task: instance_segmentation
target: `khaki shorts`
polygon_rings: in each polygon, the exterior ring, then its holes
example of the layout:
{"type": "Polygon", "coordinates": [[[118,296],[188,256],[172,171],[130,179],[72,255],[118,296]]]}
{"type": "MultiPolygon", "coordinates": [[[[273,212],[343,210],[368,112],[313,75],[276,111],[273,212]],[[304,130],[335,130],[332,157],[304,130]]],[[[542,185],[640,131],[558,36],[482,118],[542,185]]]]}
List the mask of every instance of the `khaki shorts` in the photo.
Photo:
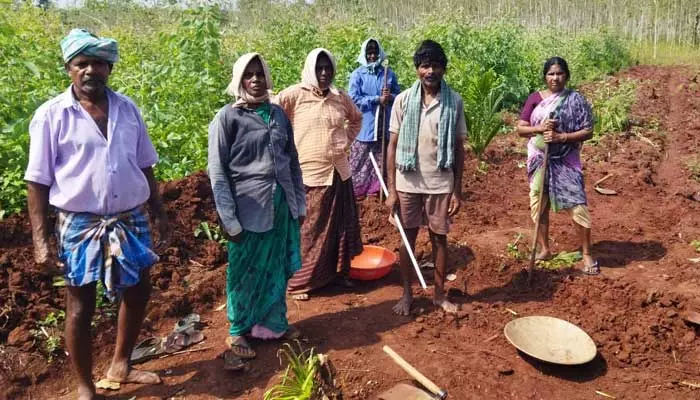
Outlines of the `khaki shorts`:
{"type": "Polygon", "coordinates": [[[432,232],[441,235],[446,235],[449,231],[449,227],[450,223],[448,215],[448,211],[451,198],[451,193],[443,194],[429,194],[398,192],[398,198],[400,211],[399,214],[404,228],[409,229],[417,228],[427,225],[432,232]]]}

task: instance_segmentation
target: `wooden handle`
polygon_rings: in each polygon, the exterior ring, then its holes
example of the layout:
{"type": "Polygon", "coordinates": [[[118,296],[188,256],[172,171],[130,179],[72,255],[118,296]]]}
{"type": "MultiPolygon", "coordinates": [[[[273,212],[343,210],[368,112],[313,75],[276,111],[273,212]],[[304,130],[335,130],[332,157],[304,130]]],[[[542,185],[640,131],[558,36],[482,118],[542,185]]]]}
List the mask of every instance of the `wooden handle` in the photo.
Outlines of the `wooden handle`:
{"type": "Polygon", "coordinates": [[[409,374],[409,375],[420,383],[434,394],[441,398],[446,398],[446,392],[440,388],[417,370],[400,356],[395,352],[387,345],[383,346],[383,351],[389,355],[393,360],[396,363],[409,374]]]}
{"type": "Polygon", "coordinates": [[[604,177],[600,179],[594,183],[594,187],[597,186],[602,183],[614,175],[610,173],[604,177]]]}

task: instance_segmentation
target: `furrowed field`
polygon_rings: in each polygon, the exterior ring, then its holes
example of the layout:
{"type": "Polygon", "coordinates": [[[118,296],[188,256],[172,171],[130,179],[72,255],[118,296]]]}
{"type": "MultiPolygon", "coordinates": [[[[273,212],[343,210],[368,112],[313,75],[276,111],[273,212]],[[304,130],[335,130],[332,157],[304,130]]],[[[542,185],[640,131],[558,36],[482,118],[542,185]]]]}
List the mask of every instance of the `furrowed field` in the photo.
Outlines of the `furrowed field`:
{"type": "MultiPolygon", "coordinates": [[[[60,56],[59,40],[73,27],[82,26],[119,41],[121,57],[111,78],[111,86],[131,97],[141,108],[151,136],[161,157],[157,172],[160,179],[169,180],[185,176],[205,167],[207,125],[218,109],[230,100],[224,93],[233,61],[244,52],[258,51],[269,61],[276,91],[298,82],[306,53],[316,47],[325,47],[335,54],[338,62],[337,85],[345,89],[362,41],[371,36],[379,38],[388,54],[390,65],[398,74],[402,87],[410,86],[415,76],[411,57],[418,43],[427,37],[443,43],[450,61],[447,80],[466,100],[467,114],[479,137],[492,137],[502,125],[494,111],[518,107],[530,91],[541,85],[541,62],[552,55],[564,56],[572,65],[574,83],[600,78],[632,63],[630,52],[620,36],[603,31],[593,31],[574,36],[563,36],[553,29],[528,30],[515,24],[497,23],[484,26],[471,25],[454,16],[427,17],[409,28],[399,29],[389,22],[376,20],[368,14],[355,14],[323,23],[314,18],[314,13],[299,7],[271,6],[264,24],[252,25],[241,20],[242,16],[207,7],[194,10],[129,8],[95,2],[89,10],[44,10],[29,6],[4,6],[0,12],[0,70],[0,121],[2,128],[0,147],[0,217],[19,212],[25,205],[25,185],[22,178],[26,163],[29,122],[34,111],[40,104],[64,90],[69,83],[60,56]]],[[[476,137],[472,141],[478,153],[488,142],[476,137]]]]}

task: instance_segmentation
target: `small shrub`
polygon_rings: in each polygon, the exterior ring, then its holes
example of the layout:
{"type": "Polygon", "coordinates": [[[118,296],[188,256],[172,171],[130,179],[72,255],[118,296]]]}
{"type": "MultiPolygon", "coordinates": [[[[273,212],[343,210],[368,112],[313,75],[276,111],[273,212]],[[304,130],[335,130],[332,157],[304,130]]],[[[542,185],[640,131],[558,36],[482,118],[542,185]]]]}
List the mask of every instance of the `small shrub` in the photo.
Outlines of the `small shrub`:
{"type": "Polygon", "coordinates": [[[506,250],[508,255],[516,261],[524,260],[527,256],[526,252],[521,252],[519,243],[524,237],[522,233],[517,233],[514,237],[513,242],[509,242],[506,246],[506,250]]]}
{"type": "Polygon", "coordinates": [[[686,162],[686,166],[690,174],[690,178],[698,182],[700,182],[700,160],[698,157],[694,157],[686,162]]]}
{"type": "Polygon", "coordinates": [[[215,241],[223,245],[227,241],[219,226],[215,224],[210,224],[205,221],[201,221],[195,230],[193,235],[197,238],[203,235],[207,239],[211,241],[215,241]]]}
{"type": "Polygon", "coordinates": [[[613,84],[608,81],[601,85],[592,96],[592,105],[595,123],[594,127],[593,140],[597,142],[605,134],[625,131],[629,125],[629,118],[631,107],[635,100],[635,93],[636,85],[632,80],[621,81],[617,84],[613,84]]]}
{"type": "Polygon", "coordinates": [[[690,244],[696,251],[696,252],[700,253],[700,240],[693,240],[690,244]]]}
{"type": "Polygon", "coordinates": [[[463,95],[464,105],[468,129],[468,145],[475,155],[480,158],[486,148],[504,125],[499,112],[504,96],[502,81],[492,69],[482,74],[474,74],[469,78],[466,91],[463,95]]]}
{"type": "Polygon", "coordinates": [[[281,378],[281,382],[275,385],[264,394],[264,400],[306,400],[310,399],[314,393],[316,384],[316,375],[320,365],[319,355],[315,354],[313,348],[303,351],[300,346],[296,349],[286,342],[277,354],[281,362],[283,357],[289,363],[281,378]]]}

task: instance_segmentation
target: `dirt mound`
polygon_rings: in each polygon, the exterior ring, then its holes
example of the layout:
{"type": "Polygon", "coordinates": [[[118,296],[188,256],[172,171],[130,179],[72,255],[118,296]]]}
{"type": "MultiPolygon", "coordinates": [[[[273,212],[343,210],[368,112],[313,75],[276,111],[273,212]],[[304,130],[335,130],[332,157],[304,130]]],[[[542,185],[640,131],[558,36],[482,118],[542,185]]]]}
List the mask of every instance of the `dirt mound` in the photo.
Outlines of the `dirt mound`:
{"type": "MultiPolygon", "coordinates": [[[[216,242],[203,237],[195,238],[194,231],[202,220],[214,227],[216,216],[208,180],[205,173],[199,173],[180,181],[161,184],[160,191],[165,200],[171,225],[172,245],[161,256],[161,261],[152,267],[151,276],[155,288],[149,308],[146,329],[155,328],[154,324],[164,317],[182,315],[191,311],[198,305],[211,305],[223,292],[225,255],[221,246],[216,242]]],[[[38,322],[42,321],[52,312],[57,312],[64,308],[62,288],[53,285],[53,277],[41,274],[34,264],[30,225],[26,215],[16,215],[0,222],[1,251],[0,264],[0,343],[18,347],[25,351],[41,350],[41,341],[30,331],[38,329],[38,322]]],[[[105,319],[115,318],[112,313],[105,319]]]]}

